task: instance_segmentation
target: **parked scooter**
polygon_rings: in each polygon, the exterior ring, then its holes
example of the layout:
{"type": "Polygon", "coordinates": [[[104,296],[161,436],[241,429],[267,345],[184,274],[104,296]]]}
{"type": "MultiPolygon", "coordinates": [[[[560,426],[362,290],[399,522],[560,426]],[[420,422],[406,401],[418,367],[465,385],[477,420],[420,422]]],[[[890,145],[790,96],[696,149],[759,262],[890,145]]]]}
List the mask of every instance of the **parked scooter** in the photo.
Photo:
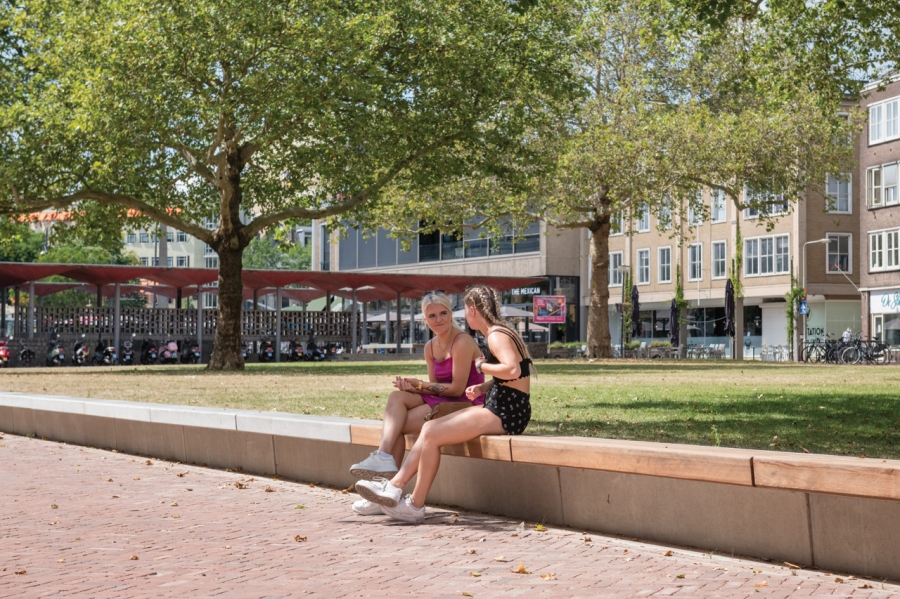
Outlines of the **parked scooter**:
{"type": "Polygon", "coordinates": [[[121,356],[119,363],[122,365],[129,366],[134,364],[133,338],[137,335],[132,332],[132,338],[124,340],[122,345],[121,356]]]}
{"type": "Polygon", "coordinates": [[[46,366],[61,366],[65,360],[65,351],[62,344],[58,340],[57,330],[53,328],[48,343],[46,357],[46,366]]]}
{"type": "Polygon", "coordinates": [[[89,349],[85,339],[84,341],[85,336],[83,333],[80,339],[76,341],[73,349],[73,353],[71,359],[73,367],[74,366],[84,365],[88,363],[89,357],[89,349]]]}
{"type": "MultiPolygon", "coordinates": [[[[35,359],[35,353],[31,348],[25,347],[21,349],[18,355],[18,361],[21,366],[25,366],[29,367],[32,366],[35,359]]],[[[7,341],[12,341],[14,336],[10,336],[7,341]]]]}
{"type": "Polygon", "coordinates": [[[201,361],[201,353],[199,344],[194,340],[189,340],[187,339],[183,341],[181,349],[181,357],[180,359],[182,364],[199,364],[201,361]]]}
{"type": "Polygon", "coordinates": [[[289,343],[288,360],[292,362],[300,361],[304,360],[304,349],[302,343],[298,343],[295,339],[291,339],[289,343]]]}
{"type": "Polygon", "coordinates": [[[98,344],[95,346],[94,355],[92,359],[92,365],[96,366],[107,365],[117,365],[117,352],[115,347],[110,344],[106,344],[102,340],[98,340],[98,344]]]}
{"type": "Polygon", "coordinates": [[[325,353],[320,349],[318,347],[316,343],[314,334],[311,333],[307,341],[307,348],[304,354],[304,361],[311,361],[316,362],[325,360],[325,353]]]}
{"type": "Polygon", "coordinates": [[[141,364],[146,365],[155,364],[158,358],[158,350],[156,342],[154,340],[145,338],[142,342],[141,355],[141,364]]]}
{"type": "Polygon", "coordinates": [[[177,364],[179,360],[179,354],[177,342],[171,339],[166,339],[160,351],[159,361],[163,364],[177,364]]]}
{"type": "Polygon", "coordinates": [[[8,366],[10,358],[10,350],[8,346],[8,342],[6,338],[0,337],[0,368],[4,368],[8,366]]]}
{"type": "Polygon", "coordinates": [[[266,339],[261,342],[258,351],[258,358],[260,362],[271,362],[275,361],[275,348],[274,343],[270,340],[266,339]]]}

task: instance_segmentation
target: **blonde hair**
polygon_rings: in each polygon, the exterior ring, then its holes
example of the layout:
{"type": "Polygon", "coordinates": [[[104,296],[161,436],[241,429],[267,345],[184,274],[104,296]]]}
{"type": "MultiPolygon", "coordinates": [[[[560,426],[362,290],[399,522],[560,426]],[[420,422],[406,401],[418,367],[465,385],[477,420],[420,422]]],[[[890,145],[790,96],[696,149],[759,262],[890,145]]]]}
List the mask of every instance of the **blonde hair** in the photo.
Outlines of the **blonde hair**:
{"type": "Polygon", "coordinates": [[[458,331],[463,331],[452,316],[453,311],[449,296],[440,291],[437,291],[426,294],[421,301],[421,312],[423,317],[423,321],[427,324],[426,315],[426,310],[428,306],[436,303],[445,307],[450,313],[450,320],[452,328],[458,331]]]}
{"type": "Polygon", "coordinates": [[[521,338],[511,322],[504,318],[500,312],[502,303],[499,293],[494,289],[486,285],[479,284],[471,287],[467,290],[464,296],[464,304],[475,308],[490,326],[500,326],[510,330],[521,342],[522,340],[520,349],[524,348],[524,353],[523,358],[531,358],[527,346],[521,338]]]}

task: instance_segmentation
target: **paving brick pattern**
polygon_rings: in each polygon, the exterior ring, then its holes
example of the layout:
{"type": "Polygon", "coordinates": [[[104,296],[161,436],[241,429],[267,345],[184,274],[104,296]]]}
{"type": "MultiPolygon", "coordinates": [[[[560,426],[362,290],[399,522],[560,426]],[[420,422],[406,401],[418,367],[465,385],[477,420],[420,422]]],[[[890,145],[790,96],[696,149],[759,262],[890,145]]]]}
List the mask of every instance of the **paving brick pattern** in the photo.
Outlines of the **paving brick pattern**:
{"type": "Polygon", "coordinates": [[[900,586],[823,572],[790,570],[782,565],[723,556],[554,527],[535,531],[535,524],[471,513],[431,507],[425,524],[416,526],[394,523],[383,517],[362,517],[350,512],[357,495],[302,483],[250,476],[5,434],[0,441],[0,597],[30,598],[50,597],[123,598],[207,597],[274,598],[291,597],[584,597],[890,597],[900,595],[900,586]],[[512,573],[521,563],[530,574],[512,573]]]}

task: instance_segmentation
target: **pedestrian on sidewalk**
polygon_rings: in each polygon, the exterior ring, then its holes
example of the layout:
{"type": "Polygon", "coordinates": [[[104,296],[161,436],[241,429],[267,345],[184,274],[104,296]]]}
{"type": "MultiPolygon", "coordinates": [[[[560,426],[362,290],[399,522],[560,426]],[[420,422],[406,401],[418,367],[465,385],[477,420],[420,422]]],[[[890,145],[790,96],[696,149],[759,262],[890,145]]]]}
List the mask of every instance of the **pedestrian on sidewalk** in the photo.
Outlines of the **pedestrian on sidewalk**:
{"type": "Polygon", "coordinates": [[[464,409],[437,420],[425,423],[417,440],[400,470],[389,480],[385,478],[356,482],[356,489],[363,498],[382,507],[385,514],[397,520],[418,523],[423,521],[425,513],[425,500],[439,468],[442,447],[468,441],[482,435],[522,435],[530,420],[530,378],[532,362],[525,345],[511,324],[500,315],[501,300],[496,290],[481,284],[468,288],[464,298],[465,314],[469,326],[482,334],[487,342],[485,356],[474,361],[477,371],[492,375],[492,380],[466,388],[466,394],[471,400],[487,392],[483,406],[464,409]],[[414,492],[401,498],[402,489],[417,474],[414,492]]]}

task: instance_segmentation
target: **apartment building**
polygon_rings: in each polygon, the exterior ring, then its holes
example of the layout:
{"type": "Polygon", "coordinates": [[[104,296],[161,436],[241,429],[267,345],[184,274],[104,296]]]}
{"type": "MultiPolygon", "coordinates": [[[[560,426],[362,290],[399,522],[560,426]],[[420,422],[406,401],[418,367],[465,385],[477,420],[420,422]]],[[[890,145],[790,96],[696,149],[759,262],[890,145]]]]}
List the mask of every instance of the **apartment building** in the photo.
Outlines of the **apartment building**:
{"type": "Polygon", "coordinates": [[[614,346],[620,339],[622,316],[615,304],[620,303],[625,274],[617,267],[628,266],[640,295],[642,334],[638,340],[669,339],[669,306],[675,294],[677,272],[680,264],[685,299],[691,304],[688,313],[688,343],[709,344],[730,342],[724,332],[725,321],[724,304],[726,282],[734,264],[736,232],[739,223],[743,246],[744,346],[758,357],[761,345],[786,345],[788,324],[785,296],[791,288],[791,273],[802,283],[804,275],[803,248],[807,244],[805,271],[809,310],[806,338],[819,340],[826,334],[838,335],[847,328],[860,329],[860,297],[855,288],[859,281],[858,257],[853,252],[854,240],[859,238],[859,210],[853,207],[854,184],[858,179],[857,173],[845,173],[828,179],[824,196],[810,190],[805,201],[798,204],[776,204],[769,207],[769,215],[777,220],[770,231],[755,209],[739,211],[720,191],[704,190],[701,196],[705,211],[688,209],[682,228],[665,215],[662,220],[652,215],[647,206],[639,206],[630,219],[618,223],[619,232],[610,238],[610,322],[614,346]]]}
{"type": "Polygon", "coordinates": [[[860,227],[863,232],[856,245],[861,256],[860,283],[862,297],[862,324],[864,335],[886,341],[895,347],[900,347],[900,195],[898,191],[898,162],[900,158],[900,82],[886,83],[879,81],[867,86],[861,106],[868,114],[868,125],[859,139],[860,174],[865,182],[859,194],[860,227]]]}

